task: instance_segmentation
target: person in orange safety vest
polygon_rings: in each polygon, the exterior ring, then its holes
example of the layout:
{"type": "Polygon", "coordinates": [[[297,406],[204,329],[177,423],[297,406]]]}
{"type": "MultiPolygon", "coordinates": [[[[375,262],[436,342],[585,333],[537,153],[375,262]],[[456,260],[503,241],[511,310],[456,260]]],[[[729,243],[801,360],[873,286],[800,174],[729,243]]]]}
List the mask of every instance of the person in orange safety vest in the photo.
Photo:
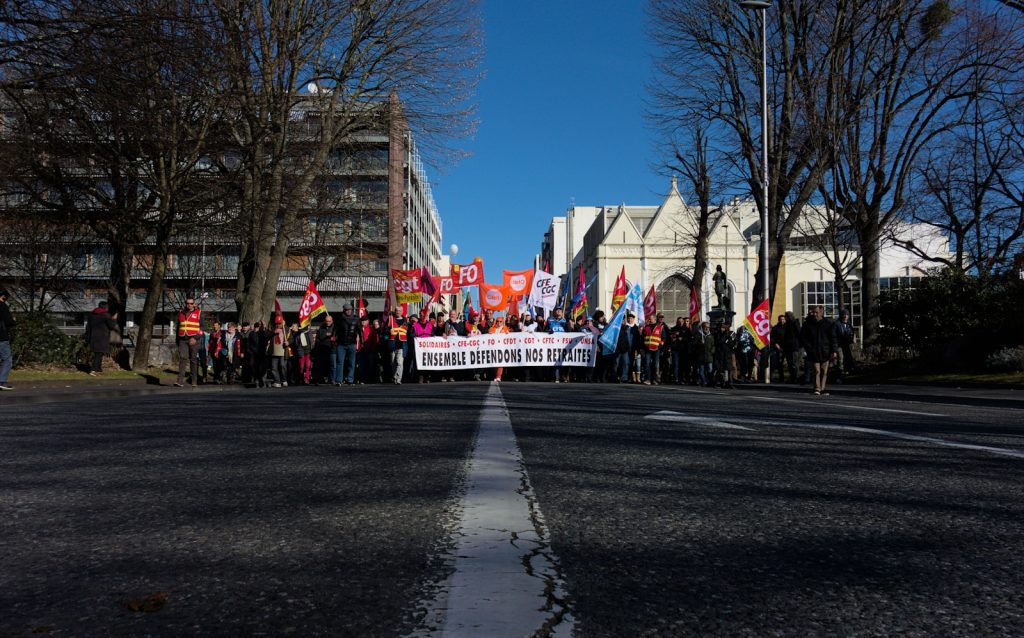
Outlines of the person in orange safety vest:
{"type": "Polygon", "coordinates": [[[191,384],[194,389],[197,385],[198,375],[198,351],[201,334],[201,309],[197,306],[194,298],[190,296],[186,298],[185,306],[179,313],[177,322],[178,376],[175,387],[184,387],[186,366],[190,367],[191,384]]]}

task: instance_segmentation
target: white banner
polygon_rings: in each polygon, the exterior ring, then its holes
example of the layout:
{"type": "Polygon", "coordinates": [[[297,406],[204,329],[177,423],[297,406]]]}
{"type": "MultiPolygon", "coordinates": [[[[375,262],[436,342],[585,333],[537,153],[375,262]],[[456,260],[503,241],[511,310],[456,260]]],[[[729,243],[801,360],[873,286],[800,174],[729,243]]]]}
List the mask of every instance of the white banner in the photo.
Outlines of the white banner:
{"type": "Polygon", "coordinates": [[[530,293],[528,303],[530,306],[543,308],[549,311],[553,309],[557,302],[559,283],[559,279],[550,274],[538,269],[534,275],[533,284],[530,293]]]}
{"type": "Polygon", "coordinates": [[[596,338],[590,333],[509,333],[505,334],[491,334],[468,337],[439,337],[419,338],[415,340],[416,367],[421,370],[450,370],[498,367],[594,367],[596,338]]]}

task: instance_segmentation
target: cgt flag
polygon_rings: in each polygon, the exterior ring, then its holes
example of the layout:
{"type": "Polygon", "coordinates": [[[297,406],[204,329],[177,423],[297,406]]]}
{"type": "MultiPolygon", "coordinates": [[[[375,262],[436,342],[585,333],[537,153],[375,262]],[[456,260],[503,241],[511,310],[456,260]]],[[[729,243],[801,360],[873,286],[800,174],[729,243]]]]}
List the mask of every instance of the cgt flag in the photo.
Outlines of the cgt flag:
{"type": "Polygon", "coordinates": [[[422,270],[418,268],[406,270],[392,269],[391,272],[397,302],[401,304],[415,303],[421,301],[422,289],[422,270]]]}
{"type": "Polygon", "coordinates": [[[768,299],[764,299],[744,320],[743,325],[753,337],[758,349],[762,349],[766,347],[770,344],[770,334],[771,326],[769,312],[769,304],[768,299]]]}
{"type": "Polygon", "coordinates": [[[310,280],[304,297],[299,309],[299,323],[302,328],[306,328],[313,318],[326,312],[326,307],[324,302],[317,289],[314,281],[310,280]]]}
{"type": "Polygon", "coordinates": [[[689,312],[689,316],[691,325],[699,323],[701,316],[701,311],[700,292],[699,287],[693,286],[690,291],[689,312]]]}
{"type": "Polygon", "coordinates": [[[652,285],[643,302],[644,312],[646,316],[656,316],[657,312],[657,300],[655,287],[652,285]]]}
{"type": "Polygon", "coordinates": [[[624,267],[623,265],[620,274],[614,284],[611,308],[611,312],[614,313],[625,300],[628,293],[624,267]]]}
{"type": "Polygon", "coordinates": [[[577,290],[571,302],[571,315],[574,321],[578,321],[580,316],[586,314],[588,307],[586,293],[586,286],[582,264],[580,265],[577,290]]]}

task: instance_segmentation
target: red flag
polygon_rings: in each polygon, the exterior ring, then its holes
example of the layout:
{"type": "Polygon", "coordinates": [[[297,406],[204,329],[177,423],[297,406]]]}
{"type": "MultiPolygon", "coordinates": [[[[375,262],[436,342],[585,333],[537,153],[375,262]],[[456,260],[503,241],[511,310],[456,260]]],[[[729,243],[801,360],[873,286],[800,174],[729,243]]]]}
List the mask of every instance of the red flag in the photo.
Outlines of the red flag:
{"type": "Polygon", "coordinates": [[[450,274],[456,287],[463,287],[477,285],[484,281],[483,261],[479,258],[466,265],[460,265],[456,264],[452,265],[450,274]]]}
{"type": "Polygon", "coordinates": [[[611,311],[613,314],[625,300],[628,293],[625,274],[623,266],[619,275],[614,284],[611,311]]]}
{"type": "Polygon", "coordinates": [[[397,302],[402,303],[413,303],[421,301],[422,289],[422,269],[407,269],[409,270],[391,269],[391,276],[394,287],[397,302]]]}
{"type": "Polygon", "coordinates": [[[586,295],[586,286],[582,264],[581,263],[579,273],[578,284],[576,292],[573,299],[573,306],[571,311],[571,315],[574,321],[578,321],[578,318],[586,313],[588,307],[586,295]]]}
{"type": "Polygon", "coordinates": [[[275,307],[275,324],[283,324],[284,322],[283,312],[279,302],[276,298],[274,303],[275,307]]]}
{"type": "Polygon", "coordinates": [[[430,297],[432,302],[438,293],[438,289],[435,285],[435,281],[426,266],[421,266],[421,281],[420,288],[422,292],[430,297]]]}
{"type": "Polygon", "coordinates": [[[692,286],[691,290],[689,308],[689,314],[691,325],[700,322],[701,312],[700,292],[698,286],[692,286]]]}
{"type": "Polygon", "coordinates": [[[652,285],[643,303],[645,316],[650,317],[656,317],[657,311],[657,303],[655,287],[652,285]]]}
{"type": "Polygon", "coordinates": [[[358,318],[368,317],[367,312],[365,304],[363,298],[360,298],[358,304],[358,318]]]}
{"type": "Polygon", "coordinates": [[[315,285],[314,281],[310,280],[304,297],[298,311],[300,327],[306,328],[314,317],[326,312],[326,306],[315,285]]]}
{"type": "Polygon", "coordinates": [[[758,349],[764,348],[770,344],[770,332],[771,328],[768,299],[764,299],[745,319],[743,324],[753,337],[758,349]]]}

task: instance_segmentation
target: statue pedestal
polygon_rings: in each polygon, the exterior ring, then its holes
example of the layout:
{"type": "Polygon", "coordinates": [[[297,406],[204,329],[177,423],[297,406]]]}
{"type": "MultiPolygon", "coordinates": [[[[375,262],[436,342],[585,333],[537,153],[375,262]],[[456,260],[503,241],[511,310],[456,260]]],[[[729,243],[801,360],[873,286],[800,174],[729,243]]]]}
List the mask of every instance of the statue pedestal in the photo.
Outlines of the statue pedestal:
{"type": "Polygon", "coordinates": [[[719,307],[716,307],[708,312],[709,322],[713,328],[723,323],[731,326],[733,318],[736,314],[736,312],[731,310],[725,310],[719,307]]]}

